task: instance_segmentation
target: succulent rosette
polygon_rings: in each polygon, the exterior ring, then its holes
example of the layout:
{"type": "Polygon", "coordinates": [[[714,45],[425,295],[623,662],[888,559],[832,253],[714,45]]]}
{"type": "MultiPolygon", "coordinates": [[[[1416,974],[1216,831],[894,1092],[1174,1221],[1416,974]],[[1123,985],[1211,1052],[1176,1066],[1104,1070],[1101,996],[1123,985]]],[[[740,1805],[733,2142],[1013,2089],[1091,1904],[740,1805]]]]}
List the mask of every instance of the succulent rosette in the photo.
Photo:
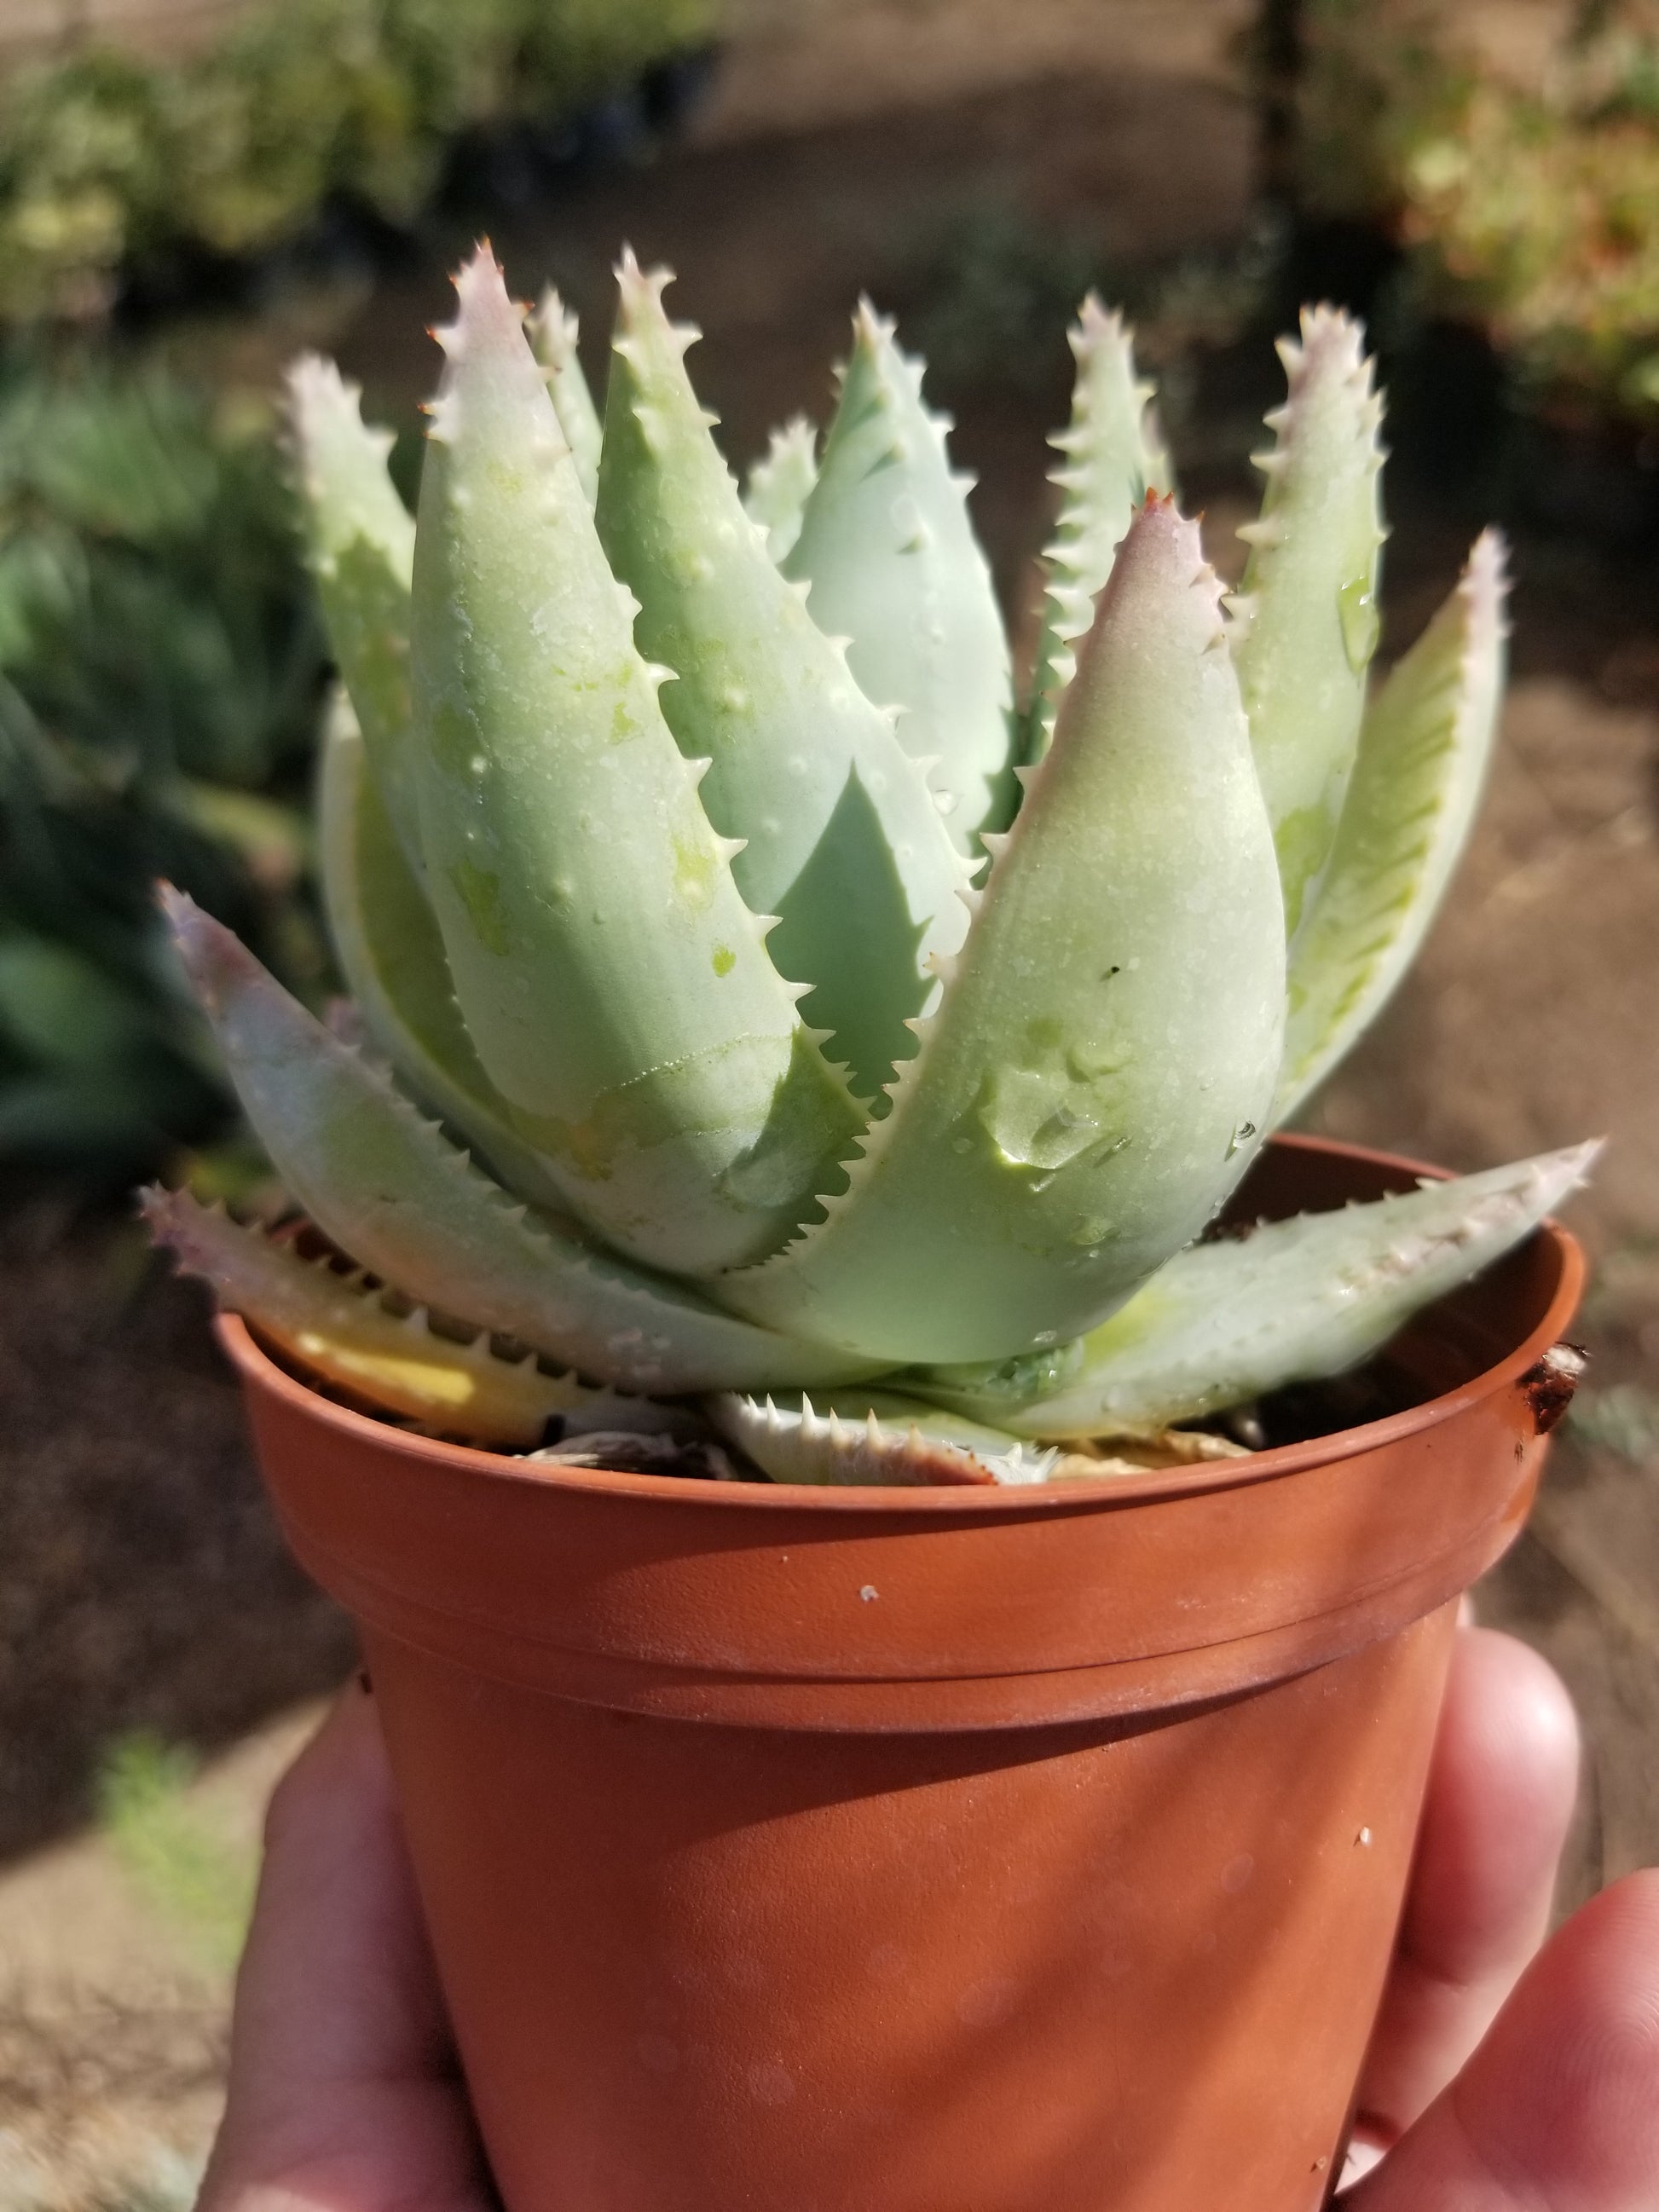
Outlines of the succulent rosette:
{"type": "Polygon", "coordinates": [[[1218,1240],[1203,1236],[1263,1141],[1325,1077],[1392,991],[1427,929],[1477,807],[1503,690],[1504,553],[1489,532],[1425,635],[1376,689],[1381,406],[1357,325],[1322,307],[1281,349],[1288,377],[1241,591],[1229,598],[1182,513],[1127,331],[1091,298],[1071,336],[1078,368],[1035,671],[1024,696],[946,434],[889,323],[861,307],[827,434],[790,425],[739,491],[684,367],[695,331],[668,319],[665,283],[625,257],[602,418],[581,374],[573,321],[550,297],[528,324],[484,249],[462,270],[414,520],[349,386],[314,358],[292,373],[293,423],[309,547],[343,680],[321,775],[325,890],[353,1010],[323,1026],[206,915],[170,897],[178,942],[253,1127],[329,1256],[160,1192],[146,1200],[157,1231],[291,1358],[328,1384],[437,1431],[524,1448],[557,1431],[646,1433],[707,1421],[769,1475],[798,1482],[1030,1482],[1227,1449],[1191,1423],[1370,1356],[1413,1313],[1514,1245],[1585,1170],[1587,1147],[1218,1240]]]}

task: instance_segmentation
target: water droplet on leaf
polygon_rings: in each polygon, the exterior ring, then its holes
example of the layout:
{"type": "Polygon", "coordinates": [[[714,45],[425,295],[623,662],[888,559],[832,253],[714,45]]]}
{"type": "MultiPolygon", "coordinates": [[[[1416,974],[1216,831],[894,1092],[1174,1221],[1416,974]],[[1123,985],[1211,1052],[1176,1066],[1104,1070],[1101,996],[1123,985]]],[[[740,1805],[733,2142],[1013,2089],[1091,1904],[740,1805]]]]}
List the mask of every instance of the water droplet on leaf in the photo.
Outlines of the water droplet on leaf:
{"type": "Polygon", "coordinates": [[[1112,1237],[1113,1224],[1109,1217],[1094,1216],[1082,1218],[1067,1240],[1073,1244],[1085,1248],[1091,1259],[1097,1256],[1097,1249],[1112,1237]]]}
{"type": "Polygon", "coordinates": [[[1345,584],[1338,592],[1338,614],[1346,654],[1354,674],[1363,673],[1375,654],[1381,634],[1381,620],[1370,576],[1361,576],[1345,584]]]}

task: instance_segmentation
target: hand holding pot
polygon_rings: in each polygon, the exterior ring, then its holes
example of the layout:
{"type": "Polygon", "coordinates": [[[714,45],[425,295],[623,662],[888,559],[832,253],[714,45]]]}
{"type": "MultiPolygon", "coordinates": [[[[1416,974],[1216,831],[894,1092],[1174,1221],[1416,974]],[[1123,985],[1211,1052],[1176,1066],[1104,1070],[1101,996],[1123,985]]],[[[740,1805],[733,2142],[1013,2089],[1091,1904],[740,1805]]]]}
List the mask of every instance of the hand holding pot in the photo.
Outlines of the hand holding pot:
{"type": "MultiPolygon", "coordinates": [[[[1659,1874],[1632,1876],[1587,1906],[1535,1959],[1576,1784],[1577,1731],[1561,1686],[1534,1655],[1508,1638],[1475,1630],[1462,1635],[1437,1749],[1415,1878],[1361,2096],[1361,2133],[1394,2148],[1346,2203],[1358,2212],[1521,2212],[1558,2203],[1580,2212],[1647,2212],[1659,2196],[1659,1874]]],[[[258,1908],[238,1990],[229,2101],[198,2212],[489,2212],[494,2203],[446,2035],[371,1699],[351,1691],[289,1774],[274,1800],[258,1908]]]]}
{"type": "Polygon", "coordinates": [[[266,1820],[266,1850],[252,1929],[237,1982],[228,2103],[199,2202],[198,2212],[495,2212],[495,2203],[457,2072],[403,1839],[373,1698],[354,1685],[276,1789],[266,1820]]]}

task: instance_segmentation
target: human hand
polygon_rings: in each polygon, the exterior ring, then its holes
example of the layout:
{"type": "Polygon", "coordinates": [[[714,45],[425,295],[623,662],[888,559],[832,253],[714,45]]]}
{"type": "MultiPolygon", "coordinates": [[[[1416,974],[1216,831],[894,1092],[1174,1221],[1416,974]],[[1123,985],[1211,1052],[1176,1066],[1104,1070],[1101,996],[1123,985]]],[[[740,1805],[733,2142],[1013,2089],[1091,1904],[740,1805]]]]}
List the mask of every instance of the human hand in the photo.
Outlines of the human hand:
{"type": "Polygon", "coordinates": [[[373,1698],[361,1683],[352,1685],[276,1787],[267,1814],[265,1855],[250,1936],[237,1979],[227,2107],[197,2212],[499,2212],[459,2078],[419,1909],[373,1698]]]}
{"type": "MultiPolygon", "coordinates": [[[[1652,2212],[1659,2203],[1659,1873],[1632,1875],[1585,1907],[1536,1958],[1577,1781],[1577,1730],[1565,1691],[1542,1661],[1508,1637],[1472,1629],[1461,1635],[1431,1777],[1424,1831],[1393,1972],[1360,2090],[1360,2134],[1389,2153],[1344,2199],[1344,2212],[1652,2212]]],[[[238,1984],[228,2108],[198,2212],[490,2212],[495,2202],[454,2063],[404,1851],[372,1698],[354,1688],[277,1789],[253,1929],[238,1984]]]]}
{"type": "Polygon", "coordinates": [[[1424,1823],[1396,1955],[1360,2087],[1357,2140],[1389,2148],[1383,2161],[1342,2199],[1343,2212],[1653,2212],[1659,2205],[1659,1870],[1633,1875],[1607,1890],[1569,1921],[1540,1953],[1578,1778],[1577,1723],[1564,1688],[1544,1661],[1512,1638],[1468,1628],[1460,1637],[1429,1782],[1424,1823]]]}

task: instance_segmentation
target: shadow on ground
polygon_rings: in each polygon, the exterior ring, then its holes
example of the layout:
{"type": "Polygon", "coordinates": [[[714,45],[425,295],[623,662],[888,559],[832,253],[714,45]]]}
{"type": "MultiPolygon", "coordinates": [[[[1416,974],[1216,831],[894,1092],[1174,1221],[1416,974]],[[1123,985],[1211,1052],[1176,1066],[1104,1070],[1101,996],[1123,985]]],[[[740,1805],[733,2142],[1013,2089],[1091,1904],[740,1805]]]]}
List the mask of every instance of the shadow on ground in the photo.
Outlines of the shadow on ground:
{"type": "Polygon", "coordinates": [[[208,1336],[205,1299],[151,1264],[135,1225],[103,1215],[73,1223],[61,1202],[15,1197],[0,1218],[0,1279],[7,1288],[0,1351],[0,1857],[23,1852],[88,1818],[100,1763],[112,1741],[137,1729],[209,1750],[229,1741],[265,1717],[339,1680],[353,1662],[349,1626],[289,1562],[257,1482],[235,1388],[208,1336]]]}

